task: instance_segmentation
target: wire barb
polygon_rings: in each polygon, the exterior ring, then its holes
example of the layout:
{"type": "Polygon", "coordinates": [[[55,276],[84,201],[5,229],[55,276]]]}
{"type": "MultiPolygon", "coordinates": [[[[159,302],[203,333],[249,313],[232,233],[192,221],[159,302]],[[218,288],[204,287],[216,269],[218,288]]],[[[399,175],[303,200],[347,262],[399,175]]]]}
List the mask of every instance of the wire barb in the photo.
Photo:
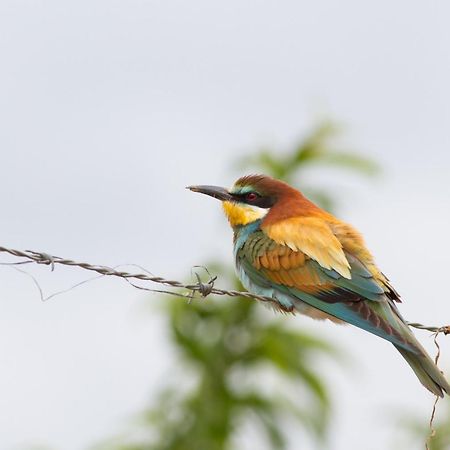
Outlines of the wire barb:
{"type": "Polygon", "coordinates": [[[112,276],[124,279],[137,288],[149,291],[156,292],[185,297],[190,297],[179,293],[167,291],[160,291],[136,285],[130,281],[135,280],[146,281],[164,285],[177,289],[185,289],[192,293],[191,298],[198,292],[203,299],[212,294],[223,296],[229,296],[234,297],[241,296],[246,298],[250,298],[266,302],[274,302],[272,298],[234,290],[227,290],[216,288],[215,283],[217,276],[212,276],[206,267],[200,266],[196,266],[193,268],[201,268],[205,270],[209,278],[206,282],[202,281],[199,274],[195,273],[197,282],[188,284],[183,283],[176,280],[170,280],[159,276],[155,276],[145,269],[137,265],[133,265],[142,271],[133,273],[106,266],[77,261],[52,255],[48,253],[29,250],[23,251],[0,246],[0,252],[7,253],[13,256],[27,260],[16,263],[6,263],[9,264],[23,264],[33,262],[44,265],[49,265],[54,272],[56,265],[78,267],[85,270],[92,271],[104,276],[112,276]]]}
{"type": "Polygon", "coordinates": [[[445,335],[446,335],[450,334],[450,325],[443,326],[439,327],[430,326],[426,326],[419,323],[413,322],[407,322],[407,324],[411,327],[422,330],[426,330],[435,333],[439,334],[441,333],[445,335]]]}
{"type": "MultiPolygon", "coordinates": [[[[436,348],[436,355],[434,359],[434,363],[438,366],[439,360],[441,353],[441,348],[438,342],[438,338],[440,334],[446,335],[450,334],[450,325],[438,327],[432,327],[423,325],[419,323],[407,322],[409,326],[417,329],[424,330],[432,332],[433,341],[436,348]]],[[[429,422],[429,431],[428,436],[425,443],[425,450],[431,450],[430,444],[432,440],[436,434],[436,430],[434,427],[434,421],[436,413],[437,405],[440,397],[436,395],[432,408],[432,410],[429,422]]]]}
{"type": "MultiPolygon", "coordinates": [[[[203,299],[212,294],[221,296],[242,297],[272,303],[274,302],[274,298],[255,294],[245,291],[230,290],[215,288],[215,282],[218,276],[212,276],[206,267],[202,266],[194,266],[193,268],[202,268],[210,278],[205,283],[201,279],[199,274],[195,271],[195,275],[197,282],[194,284],[186,284],[175,280],[171,280],[156,276],[141,266],[134,264],[132,266],[139,268],[142,272],[133,273],[106,266],[80,262],[66,258],[52,255],[48,253],[29,250],[24,251],[0,246],[0,253],[7,253],[13,256],[27,260],[9,264],[25,264],[29,262],[33,262],[44,265],[49,265],[54,272],[56,265],[78,267],[85,270],[92,271],[104,276],[112,276],[124,279],[137,288],[149,291],[162,293],[184,297],[190,297],[177,292],[161,291],[136,285],[130,281],[133,280],[147,281],[167,286],[178,289],[185,289],[190,292],[192,297],[198,292],[203,299]]],[[[414,322],[407,322],[410,327],[430,331],[434,333],[442,333],[446,335],[450,334],[450,325],[438,327],[434,326],[427,326],[414,322]]]]}
{"type": "MultiPolygon", "coordinates": [[[[138,267],[142,272],[132,273],[120,270],[106,266],[74,261],[70,259],[54,256],[48,253],[29,250],[23,251],[0,246],[0,252],[7,253],[12,256],[25,259],[24,261],[5,263],[0,263],[0,265],[11,265],[17,270],[31,277],[40,291],[41,300],[47,300],[80,285],[99,277],[95,277],[77,284],[71,288],[63,290],[44,298],[42,290],[34,276],[15,266],[34,262],[38,264],[47,265],[54,271],[56,265],[77,267],[100,274],[100,276],[112,276],[122,278],[135,288],[147,291],[187,298],[190,302],[198,292],[201,297],[205,298],[212,294],[222,296],[241,297],[273,303],[273,298],[235,290],[228,290],[216,288],[215,283],[217,276],[212,276],[205,266],[194,266],[193,268],[202,268],[208,276],[208,281],[203,282],[198,272],[194,272],[196,283],[187,284],[174,280],[170,280],[154,275],[143,267],[135,264],[129,266],[138,267]],[[189,291],[185,294],[173,291],[154,289],[138,285],[131,280],[147,281],[179,289],[184,289],[189,291]]],[[[450,335],[450,325],[442,326],[428,326],[415,322],[407,322],[409,327],[432,332],[434,337],[434,343],[437,349],[435,360],[436,366],[440,356],[440,347],[437,341],[439,334],[450,335]]],[[[437,402],[440,397],[436,397],[429,422],[430,432],[426,444],[426,449],[429,450],[429,443],[436,433],[433,424],[435,416],[437,402]]]]}
{"type": "Polygon", "coordinates": [[[53,272],[55,268],[55,257],[46,253],[39,253],[31,250],[27,250],[25,251],[34,255],[40,259],[34,260],[39,264],[51,265],[51,271],[53,272]]]}

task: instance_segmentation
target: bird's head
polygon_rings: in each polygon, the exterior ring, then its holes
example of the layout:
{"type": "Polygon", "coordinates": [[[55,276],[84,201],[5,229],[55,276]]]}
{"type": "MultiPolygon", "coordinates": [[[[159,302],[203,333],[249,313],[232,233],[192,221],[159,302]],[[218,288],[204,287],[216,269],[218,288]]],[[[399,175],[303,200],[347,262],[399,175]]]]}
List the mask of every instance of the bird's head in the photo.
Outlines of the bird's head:
{"type": "Polygon", "coordinates": [[[233,227],[246,225],[257,220],[264,218],[276,205],[280,207],[285,205],[280,212],[285,209],[284,214],[290,213],[287,209],[287,203],[297,202],[302,199],[306,200],[301,193],[283,182],[264,175],[250,175],[239,178],[229,190],[221,187],[205,185],[193,186],[188,187],[191,191],[205,194],[222,201],[223,207],[226,215],[230,223],[233,227]]]}

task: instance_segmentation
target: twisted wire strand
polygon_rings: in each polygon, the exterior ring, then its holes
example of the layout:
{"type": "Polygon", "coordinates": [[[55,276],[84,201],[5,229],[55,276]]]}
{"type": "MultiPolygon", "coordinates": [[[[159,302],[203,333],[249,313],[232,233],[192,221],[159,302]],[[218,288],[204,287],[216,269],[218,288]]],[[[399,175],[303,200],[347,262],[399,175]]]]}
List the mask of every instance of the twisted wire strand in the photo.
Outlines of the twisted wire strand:
{"type": "MultiPolygon", "coordinates": [[[[141,266],[134,265],[142,270],[142,272],[131,273],[106,266],[87,263],[51,255],[47,253],[28,250],[20,250],[12,249],[0,246],[0,252],[7,253],[15,257],[22,258],[26,260],[12,263],[5,263],[12,265],[21,272],[28,273],[16,266],[33,262],[39,264],[50,266],[53,272],[56,265],[61,265],[81,268],[90,271],[98,273],[101,276],[112,276],[122,278],[134,287],[143,290],[182,297],[192,299],[197,292],[203,299],[212,294],[222,296],[237,297],[242,297],[267,302],[274,302],[273,298],[235,290],[229,290],[216,288],[214,284],[217,278],[210,275],[207,268],[206,271],[210,277],[207,282],[202,282],[200,276],[196,272],[197,283],[186,284],[175,280],[171,280],[161,277],[153,275],[141,266]],[[172,291],[153,289],[137,285],[131,280],[136,280],[147,281],[178,289],[185,289],[190,293],[187,295],[180,294],[172,291]]],[[[442,326],[428,326],[415,322],[406,322],[411,327],[421,330],[425,330],[433,333],[434,341],[437,351],[435,362],[437,365],[440,355],[440,349],[437,339],[439,334],[450,335],[450,325],[442,326]]],[[[435,435],[434,422],[437,403],[440,397],[436,396],[429,422],[429,426],[430,432],[425,444],[426,450],[430,449],[429,444],[435,435]]],[[[32,275],[29,274],[39,289],[42,300],[43,294],[38,282],[32,275]]],[[[67,289],[47,297],[47,299],[68,291],[67,289]]],[[[73,288],[90,280],[86,280],[72,287],[73,288]]]]}
{"type": "MultiPolygon", "coordinates": [[[[202,297],[206,297],[212,294],[214,295],[234,297],[242,297],[267,302],[274,302],[273,298],[259,295],[244,291],[220,289],[214,286],[217,277],[212,277],[206,282],[202,282],[197,273],[197,283],[192,283],[188,284],[175,280],[166,279],[162,277],[151,275],[149,272],[142,268],[146,273],[139,272],[133,273],[102,265],[91,264],[57,256],[51,255],[47,253],[30,250],[18,250],[0,246],[0,252],[7,253],[15,257],[24,258],[28,261],[21,261],[13,264],[19,265],[28,262],[51,266],[52,272],[56,265],[61,265],[81,268],[90,271],[95,272],[101,275],[118,277],[127,280],[133,286],[141,289],[173,295],[178,295],[173,292],[143,288],[130,282],[130,280],[136,280],[147,281],[160,284],[174,288],[189,290],[191,299],[198,292],[202,297]]],[[[406,322],[409,326],[417,329],[429,331],[433,333],[446,335],[450,334],[450,325],[442,326],[428,326],[415,322],[406,322]]]]}
{"type": "Polygon", "coordinates": [[[132,273],[115,269],[104,265],[97,265],[52,255],[47,253],[28,250],[18,250],[0,246],[0,252],[7,253],[13,256],[26,259],[39,264],[51,266],[52,272],[56,265],[60,265],[76,267],[95,272],[105,276],[113,276],[128,280],[132,279],[144,281],[148,281],[180,289],[185,289],[194,293],[198,292],[202,297],[206,297],[210,294],[235,297],[241,296],[267,302],[273,302],[272,298],[235,290],[227,290],[214,287],[215,277],[211,277],[209,281],[205,283],[198,278],[197,283],[186,284],[176,280],[170,280],[158,276],[154,276],[149,273],[132,273]]]}

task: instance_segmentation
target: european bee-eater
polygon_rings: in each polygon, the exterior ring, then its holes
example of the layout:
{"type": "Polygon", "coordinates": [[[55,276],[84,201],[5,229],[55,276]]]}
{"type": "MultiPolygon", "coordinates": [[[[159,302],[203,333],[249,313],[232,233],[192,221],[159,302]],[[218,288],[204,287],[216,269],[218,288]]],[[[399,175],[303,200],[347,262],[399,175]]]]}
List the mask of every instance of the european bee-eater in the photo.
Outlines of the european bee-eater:
{"type": "Polygon", "coordinates": [[[230,190],[213,186],[189,186],[190,191],[203,193],[222,201],[223,208],[234,233],[234,254],[237,273],[244,287],[250,292],[272,298],[273,307],[284,312],[299,312],[316,319],[328,319],[337,323],[349,323],[391,342],[406,360],[424,386],[434,394],[443,397],[443,391],[450,395],[450,385],[416,338],[402,317],[395,303],[402,300],[387,278],[377,267],[359,232],[308,200],[302,193],[285,183],[264,175],[251,175],[239,178],[230,190]]]}

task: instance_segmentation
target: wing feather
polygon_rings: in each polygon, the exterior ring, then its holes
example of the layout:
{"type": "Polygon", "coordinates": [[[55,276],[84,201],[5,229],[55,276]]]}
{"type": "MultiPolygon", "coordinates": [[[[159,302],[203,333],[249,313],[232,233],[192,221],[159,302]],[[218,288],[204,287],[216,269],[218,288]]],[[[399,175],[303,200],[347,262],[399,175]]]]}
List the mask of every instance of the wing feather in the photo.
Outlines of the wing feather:
{"type": "Polygon", "coordinates": [[[325,244],[328,238],[321,235],[319,250],[314,250],[310,239],[296,241],[295,250],[278,236],[278,242],[268,235],[266,230],[262,228],[252,232],[236,251],[236,261],[243,280],[248,280],[246,284],[269,293],[285,312],[295,308],[314,317],[336,318],[353,324],[413,352],[415,347],[408,341],[408,336],[398,330],[403,330],[404,324],[400,324],[401,318],[393,313],[391,301],[386,293],[386,287],[377,277],[372,270],[353,254],[342,247],[334,247],[333,255],[327,257],[325,244]],[[346,265],[336,263],[338,259],[346,265]],[[342,253],[337,260],[340,251],[342,253]],[[332,262],[329,264],[322,261],[332,262]]]}
{"type": "Polygon", "coordinates": [[[327,222],[322,219],[314,217],[295,217],[264,226],[264,222],[261,228],[269,238],[278,244],[287,247],[294,252],[300,252],[319,263],[323,268],[336,270],[342,277],[350,278],[350,266],[343,249],[342,245],[338,239],[333,233],[327,222]]]}

